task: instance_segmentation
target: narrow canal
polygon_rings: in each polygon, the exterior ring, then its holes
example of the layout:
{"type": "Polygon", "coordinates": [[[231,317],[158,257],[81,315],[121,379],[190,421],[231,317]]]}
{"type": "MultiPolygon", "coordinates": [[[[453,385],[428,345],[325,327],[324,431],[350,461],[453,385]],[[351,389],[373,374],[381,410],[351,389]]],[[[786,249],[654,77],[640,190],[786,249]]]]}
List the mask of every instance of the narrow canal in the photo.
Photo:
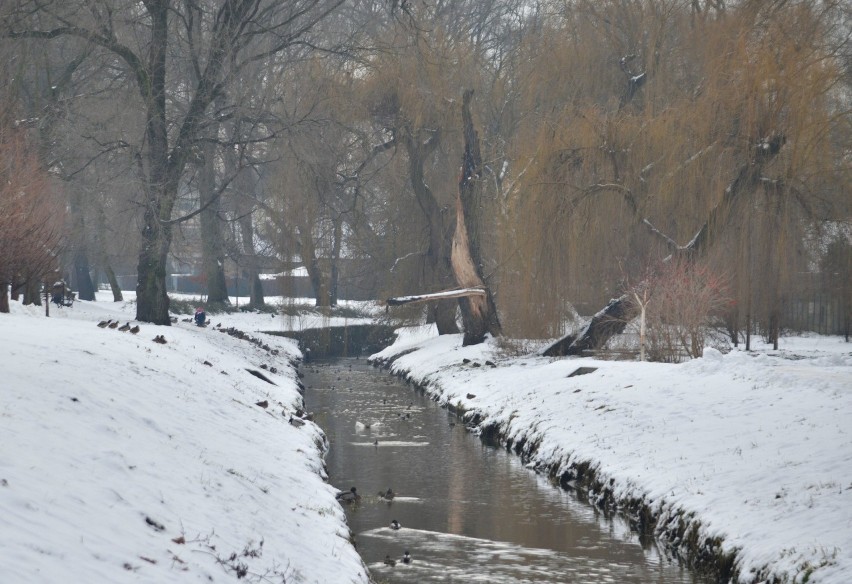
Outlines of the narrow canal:
{"type": "Polygon", "coordinates": [[[524,467],[519,458],[499,448],[489,447],[464,429],[457,419],[420,393],[362,360],[340,359],[303,365],[306,403],[332,444],[327,460],[331,483],[343,491],[355,486],[362,500],[347,507],[348,521],[360,553],[377,583],[484,582],[495,584],[527,582],[701,584],[709,583],[662,556],[654,546],[643,547],[623,519],[605,520],[594,508],[524,467]],[[390,502],[377,495],[390,489],[396,494],[390,502]],[[405,550],[410,551],[411,563],[401,562],[405,550]],[[398,520],[401,529],[390,529],[391,521],[398,520]],[[386,556],[397,562],[395,566],[385,565],[386,556]]]}

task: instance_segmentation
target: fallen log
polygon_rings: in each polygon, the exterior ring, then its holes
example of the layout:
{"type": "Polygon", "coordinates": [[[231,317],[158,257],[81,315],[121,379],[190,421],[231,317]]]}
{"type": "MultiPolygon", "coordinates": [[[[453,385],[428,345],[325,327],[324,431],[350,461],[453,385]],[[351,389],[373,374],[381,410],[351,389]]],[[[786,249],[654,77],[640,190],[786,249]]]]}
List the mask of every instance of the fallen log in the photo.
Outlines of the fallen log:
{"type": "Polygon", "coordinates": [[[486,292],[484,288],[476,287],[467,288],[448,290],[432,293],[395,297],[387,299],[384,303],[388,306],[394,306],[438,300],[476,296],[485,296],[486,292]]]}
{"type": "Polygon", "coordinates": [[[543,350],[541,355],[553,357],[582,355],[585,351],[598,349],[604,345],[608,339],[624,330],[629,320],[635,316],[627,294],[617,298],[611,299],[607,306],[596,314],[585,328],[577,335],[566,335],[543,350]]]}

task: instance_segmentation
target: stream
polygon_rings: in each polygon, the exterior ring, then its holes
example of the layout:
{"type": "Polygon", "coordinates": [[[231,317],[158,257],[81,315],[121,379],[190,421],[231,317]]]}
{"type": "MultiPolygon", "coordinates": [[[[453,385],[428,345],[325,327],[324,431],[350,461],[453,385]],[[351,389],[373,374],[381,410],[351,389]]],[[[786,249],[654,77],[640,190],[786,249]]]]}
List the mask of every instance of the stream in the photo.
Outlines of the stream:
{"type": "Polygon", "coordinates": [[[466,430],[460,420],[408,385],[358,359],[339,359],[303,364],[306,405],[331,442],[327,463],[331,483],[344,492],[355,486],[361,501],[347,506],[347,516],[358,550],[377,583],[480,582],[504,584],[525,582],[707,584],[713,580],[701,578],[666,558],[653,544],[644,547],[622,518],[606,519],[595,508],[525,467],[518,456],[488,445],[466,430]],[[378,495],[390,488],[396,494],[390,502],[378,495]],[[410,551],[411,563],[401,562],[405,550],[410,551]],[[394,519],[402,526],[396,531],[389,526],[394,519]],[[395,561],[395,566],[385,565],[386,556],[395,561]]]}

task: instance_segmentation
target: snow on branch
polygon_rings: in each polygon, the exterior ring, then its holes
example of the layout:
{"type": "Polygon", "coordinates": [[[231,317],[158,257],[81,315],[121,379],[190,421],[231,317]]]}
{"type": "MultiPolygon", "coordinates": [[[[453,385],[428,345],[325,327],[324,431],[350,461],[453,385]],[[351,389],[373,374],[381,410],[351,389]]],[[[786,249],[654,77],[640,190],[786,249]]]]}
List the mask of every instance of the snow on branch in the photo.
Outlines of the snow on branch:
{"type": "Polygon", "coordinates": [[[486,292],[484,288],[478,287],[466,288],[448,290],[432,293],[405,296],[390,298],[385,301],[385,305],[393,306],[437,300],[474,296],[486,296],[486,292]]]}

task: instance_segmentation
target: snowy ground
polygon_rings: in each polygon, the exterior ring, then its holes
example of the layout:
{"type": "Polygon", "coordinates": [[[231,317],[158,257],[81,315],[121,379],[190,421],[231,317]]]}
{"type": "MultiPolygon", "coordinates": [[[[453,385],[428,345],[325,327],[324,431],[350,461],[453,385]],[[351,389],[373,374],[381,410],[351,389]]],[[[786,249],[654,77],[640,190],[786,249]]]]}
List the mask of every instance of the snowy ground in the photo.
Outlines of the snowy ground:
{"type": "MultiPolygon", "coordinates": [[[[242,330],[291,330],[296,331],[313,328],[360,325],[373,323],[375,319],[368,317],[352,317],[330,316],[314,309],[314,300],[307,298],[286,298],[271,296],[264,299],[271,307],[283,307],[285,313],[276,315],[247,312],[239,312],[227,314],[208,314],[212,325],[221,323],[222,327],[233,326],[242,330]],[[296,314],[288,315],[288,311],[296,314]]],[[[371,302],[341,300],[335,314],[347,309],[351,312],[374,316],[382,313],[382,309],[371,302]]],[[[197,295],[169,294],[173,298],[190,301],[194,304],[204,305],[197,295]]],[[[231,306],[246,306],[247,298],[238,298],[231,296],[231,306]]],[[[188,318],[192,316],[187,314],[180,318],[188,318]]]]}
{"type": "MultiPolygon", "coordinates": [[[[91,583],[228,581],[305,583],[369,582],[366,570],[349,540],[344,513],[335,499],[335,490],[323,481],[323,434],[311,423],[297,428],[286,421],[300,403],[295,374],[288,361],[298,353],[293,342],[279,337],[263,338],[271,350],[181,321],[170,328],[141,324],[138,335],[95,326],[104,318],[133,323],[135,305],[108,301],[112,295],[104,294],[99,303],[76,302],[71,309],[51,307],[51,318],[44,318],[42,307],[23,307],[12,301],[12,314],[0,314],[0,581],[11,584],[73,582],[91,583]],[[278,372],[261,371],[277,384],[271,385],[247,372],[263,365],[278,372]],[[152,342],[160,334],[167,344],[152,342]]],[[[239,314],[214,320],[247,331],[282,329],[281,317],[239,314]]]]}
{"type": "Polygon", "coordinates": [[[572,463],[590,462],[604,484],[611,484],[616,500],[641,499],[661,515],[660,526],[670,518],[684,518],[699,526],[700,539],[721,537],[725,551],[736,550],[741,582],[777,581],[846,584],[852,581],[852,345],[834,337],[799,337],[782,339],[782,350],[735,351],[725,355],[707,348],[703,358],[677,365],[573,359],[504,356],[494,343],[462,348],[460,335],[436,337],[433,331],[413,329],[400,336],[396,344],[372,358],[392,361],[393,370],[424,386],[442,403],[456,405],[481,416],[484,424],[496,425],[512,440],[538,445],[529,463],[539,468],[568,469],[572,463]],[[579,367],[597,368],[593,373],[569,377],[579,367]]]}
{"type": "MultiPolygon", "coordinates": [[[[299,405],[295,375],[288,362],[297,353],[293,343],[278,336],[263,339],[278,355],[246,342],[180,321],[173,327],[142,326],[138,335],[95,327],[97,320],[133,321],[134,304],[111,302],[107,293],[97,303],[79,302],[44,319],[42,309],[12,303],[13,315],[0,315],[0,582],[166,582],[235,580],[285,582],[368,582],[366,571],[349,540],[344,515],[334,498],[334,489],[322,481],[322,435],[315,426],[293,427],[284,418],[299,405]],[[279,372],[262,371],[278,385],[270,385],[246,372],[266,364],[279,372]],[[151,341],[162,333],[167,344],[151,341]]],[[[429,388],[439,399],[479,414],[514,440],[538,445],[529,464],[542,468],[589,461],[619,499],[641,498],[665,518],[691,515],[704,537],[721,537],[727,550],[736,550],[741,579],[844,584],[852,580],[852,347],[836,337],[783,338],[781,351],[734,352],[725,356],[709,349],[703,358],[679,365],[507,356],[493,344],[462,348],[460,336],[436,337],[432,331],[411,329],[379,357],[398,356],[392,367],[429,388]],[[567,377],[579,367],[596,367],[591,374],[567,377]]],[[[212,316],[211,323],[248,332],[357,324],[362,320],[311,314],[289,317],[239,313],[212,316]]]]}

